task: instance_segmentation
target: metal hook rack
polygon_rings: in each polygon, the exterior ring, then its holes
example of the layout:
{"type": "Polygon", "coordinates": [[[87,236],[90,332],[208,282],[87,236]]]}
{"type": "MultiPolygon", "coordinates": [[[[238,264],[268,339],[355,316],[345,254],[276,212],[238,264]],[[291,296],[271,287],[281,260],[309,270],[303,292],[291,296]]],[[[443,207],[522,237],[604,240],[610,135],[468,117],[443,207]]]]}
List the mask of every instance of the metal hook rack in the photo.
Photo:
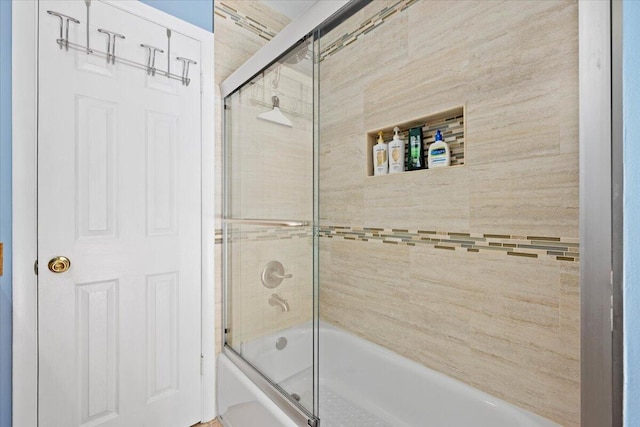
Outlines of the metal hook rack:
{"type": "MultiPolygon", "coordinates": [[[[116,62],[146,71],[149,76],[161,75],[179,81],[185,86],[189,86],[191,79],[189,76],[190,65],[195,65],[198,63],[192,59],[181,57],[175,59],[183,63],[182,75],[170,74],[169,69],[170,58],[168,58],[168,67],[167,71],[155,68],[155,60],[156,52],[164,53],[164,50],[147,44],[142,44],[139,46],[147,50],[147,63],[143,64],[132,60],[116,56],[116,39],[126,39],[124,35],[105,29],[99,28],[98,32],[107,36],[107,48],[105,53],[96,49],[92,49],[89,45],[89,30],[87,27],[87,45],[85,46],[69,41],[69,29],[70,23],[80,24],[79,20],[73,17],[54,11],[48,10],[48,14],[59,18],[60,25],[59,38],[56,39],[56,43],[67,51],[71,49],[84,52],[88,55],[93,54],[106,59],[107,63],[115,64],[116,62]]],[[[168,30],[169,48],[170,50],[170,30],[168,30]]],[[[87,10],[89,11],[90,1],[87,4],[87,10]]],[[[87,15],[89,19],[89,12],[87,15]]]]}

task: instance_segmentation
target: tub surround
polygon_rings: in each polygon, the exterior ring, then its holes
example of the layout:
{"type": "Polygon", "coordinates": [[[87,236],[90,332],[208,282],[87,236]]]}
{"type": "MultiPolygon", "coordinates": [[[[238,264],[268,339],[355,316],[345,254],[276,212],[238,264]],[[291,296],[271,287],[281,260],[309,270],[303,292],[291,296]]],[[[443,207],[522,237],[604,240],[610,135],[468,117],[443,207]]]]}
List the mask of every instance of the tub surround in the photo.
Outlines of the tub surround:
{"type": "MultiPolygon", "coordinates": [[[[578,263],[557,261],[551,258],[529,258],[509,256],[499,252],[485,251],[474,253],[457,250],[443,250],[427,245],[415,246],[359,242],[340,239],[320,239],[320,259],[323,284],[321,288],[321,319],[329,322],[429,367],[517,405],[557,421],[565,416],[566,409],[579,405],[579,336],[578,263]]],[[[562,425],[580,425],[562,421],[562,425]]]]}
{"type": "MultiPolygon", "coordinates": [[[[319,165],[320,169],[320,318],[428,367],[566,426],[580,426],[578,187],[578,36],[577,1],[531,2],[526,9],[513,2],[399,0],[371,3],[320,39],[319,165]],[[368,178],[365,137],[368,132],[464,104],[464,166],[368,178]]],[[[304,316],[271,311],[266,292],[252,288],[250,277],[259,277],[261,266],[276,256],[287,266],[297,253],[309,253],[312,238],[291,236],[286,232],[257,230],[237,235],[237,242],[259,257],[241,259],[235,268],[247,277],[247,285],[236,290],[247,303],[239,309],[244,332],[236,336],[240,343],[304,321],[304,316]]],[[[243,7],[263,7],[259,2],[226,1],[216,6],[216,56],[226,60],[215,73],[219,82],[263,45],[277,30],[274,23],[243,7]],[[264,25],[245,26],[254,19],[264,25]]],[[[242,207],[260,206],[270,195],[257,180],[255,193],[248,191],[242,207]]],[[[312,270],[301,258],[293,277],[311,279],[312,270]]],[[[265,108],[257,97],[247,114],[256,115],[265,108]]],[[[294,307],[312,303],[301,294],[294,307]]],[[[267,97],[268,85],[256,84],[255,88],[267,97]]],[[[306,219],[291,212],[281,218],[306,219]]],[[[221,273],[219,251],[216,259],[217,271],[221,273]]],[[[218,144],[216,158],[223,158],[218,144]]]]}
{"type": "Polygon", "coordinates": [[[321,54],[319,119],[320,181],[320,318],[415,361],[566,426],[580,426],[578,86],[578,3],[566,0],[554,2],[530,2],[525,9],[517,2],[450,1],[372,2],[321,39],[321,54]],[[464,105],[464,166],[367,178],[367,155],[362,135],[457,105],[464,105]]]}

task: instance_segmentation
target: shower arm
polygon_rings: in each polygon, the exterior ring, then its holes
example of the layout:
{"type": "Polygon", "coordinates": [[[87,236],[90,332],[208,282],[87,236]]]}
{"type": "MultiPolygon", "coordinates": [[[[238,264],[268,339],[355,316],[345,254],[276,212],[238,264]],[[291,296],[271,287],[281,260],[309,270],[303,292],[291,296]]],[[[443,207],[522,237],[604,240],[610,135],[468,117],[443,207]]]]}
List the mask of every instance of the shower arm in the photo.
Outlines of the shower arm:
{"type": "Polygon", "coordinates": [[[281,65],[277,65],[274,72],[276,74],[271,82],[271,87],[274,92],[278,89],[280,79],[281,75],[281,65]]]}

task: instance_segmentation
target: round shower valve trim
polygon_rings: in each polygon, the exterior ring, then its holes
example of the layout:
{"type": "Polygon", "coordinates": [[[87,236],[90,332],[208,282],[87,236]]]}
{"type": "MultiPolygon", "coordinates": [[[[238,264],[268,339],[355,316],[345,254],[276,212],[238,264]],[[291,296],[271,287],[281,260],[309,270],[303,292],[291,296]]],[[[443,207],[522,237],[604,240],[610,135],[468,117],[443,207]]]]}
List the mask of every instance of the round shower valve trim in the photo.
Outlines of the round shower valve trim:
{"type": "Polygon", "coordinates": [[[264,286],[270,289],[278,287],[284,279],[293,277],[293,273],[286,274],[283,265],[278,261],[270,261],[265,267],[262,272],[261,279],[264,286]]]}

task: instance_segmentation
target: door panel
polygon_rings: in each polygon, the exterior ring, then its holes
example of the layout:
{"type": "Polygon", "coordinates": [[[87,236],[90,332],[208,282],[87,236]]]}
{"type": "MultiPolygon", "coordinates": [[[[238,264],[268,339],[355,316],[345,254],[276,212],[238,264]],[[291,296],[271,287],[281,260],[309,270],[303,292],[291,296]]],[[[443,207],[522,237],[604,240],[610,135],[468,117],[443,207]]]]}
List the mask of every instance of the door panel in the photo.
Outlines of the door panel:
{"type": "Polygon", "coordinates": [[[177,300],[178,278],[177,272],[147,276],[147,340],[148,346],[147,357],[147,401],[155,401],[178,390],[177,341],[178,326],[177,311],[177,300]]]}
{"type": "MultiPolygon", "coordinates": [[[[80,25],[70,24],[70,42],[86,44],[86,6],[82,1],[40,1],[39,43],[38,241],[39,389],[39,426],[86,426],[128,427],[133,426],[189,426],[199,421],[201,405],[200,353],[201,303],[200,86],[198,65],[192,67],[189,87],[160,75],[148,75],[147,71],[77,51],[61,49],[55,41],[59,36],[59,20],[45,12],[50,9],[80,19],[80,25]],[[46,269],[48,260],[61,254],[72,260],[68,272],[55,274],[46,269]]],[[[126,39],[117,41],[116,56],[146,64],[146,50],[140,47],[141,42],[167,50],[168,36],[165,28],[104,3],[93,0],[90,7],[91,18],[90,37],[92,48],[106,52],[108,38],[96,30],[102,28],[126,35],[126,39]]],[[[178,55],[200,61],[200,42],[175,32],[171,33],[171,73],[181,73],[178,55]]],[[[157,53],[156,66],[165,71],[168,65],[166,53],[157,53]]]]}
{"type": "Polygon", "coordinates": [[[176,233],[177,213],[176,195],[177,189],[177,148],[178,117],[151,111],[147,111],[146,120],[147,151],[146,155],[147,167],[147,230],[149,235],[171,235],[176,233]]]}
{"type": "Polygon", "coordinates": [[[80,402],[81,425],[88,423],[99,423],[118,415],[118,388],[117,365],[118,359],[117,296],[118,284],[117,280],[86,284],[77,284],[76,289],[76,296],[78,343],[78,378],[80,386],[80,402]]]}
{"type": "Polygon", "coordinates": [[[76,205],[77,225],[77,235],[79,239],[99,236],[104,237],[116,237],[117,231],[115,198],[116,184],[115,146],[116,140],[118,105],[114,103],[81,96],[77,96],[76,101],[76,109],[77,137],[75,143],[76,154],[78,158],[76,179],[77,191],[76,205]]]}

